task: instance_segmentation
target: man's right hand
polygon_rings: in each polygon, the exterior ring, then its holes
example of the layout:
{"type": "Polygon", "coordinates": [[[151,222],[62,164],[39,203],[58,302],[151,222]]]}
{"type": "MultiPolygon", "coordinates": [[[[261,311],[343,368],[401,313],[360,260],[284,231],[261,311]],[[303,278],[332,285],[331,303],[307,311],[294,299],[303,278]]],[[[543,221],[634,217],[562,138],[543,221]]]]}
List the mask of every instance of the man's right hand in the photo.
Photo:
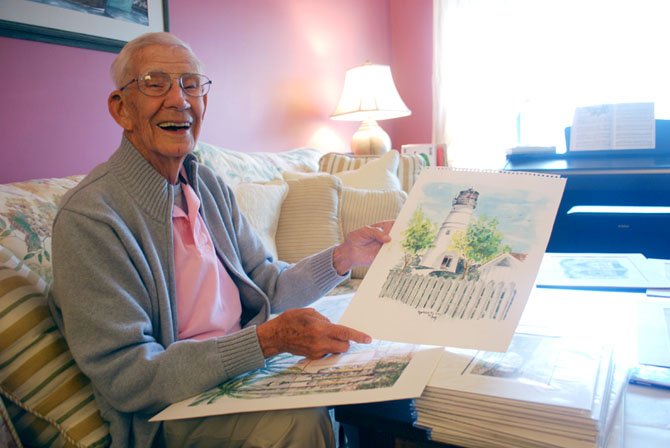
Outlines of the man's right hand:
{"type": "Polygon", "coordinates": [[[269,357],[280,353],[287,352],[313,359],[317,359],[331,353],[343,353],[349,349],[350,341],[361,343],[371,343],[371,337],[366,334],[348,327],[331,323],[327,318],[311,308],[287,310],[275,318],[257,326],[257,333],[261,348],[265,357],[269,357]]]}

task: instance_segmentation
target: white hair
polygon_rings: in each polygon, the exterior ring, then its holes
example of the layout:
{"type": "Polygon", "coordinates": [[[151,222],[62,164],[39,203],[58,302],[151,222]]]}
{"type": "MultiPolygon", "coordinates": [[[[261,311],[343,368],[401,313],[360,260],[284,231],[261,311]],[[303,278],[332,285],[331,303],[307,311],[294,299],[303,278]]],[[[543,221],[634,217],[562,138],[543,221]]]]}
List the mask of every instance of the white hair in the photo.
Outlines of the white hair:
{"type": "Polygon", "coordinates": [[[173,34],[166,32],[152,32],[143,34],[128,42],[122,49],[111,65],[110,70],[111,78],[118,89],[122,84],[130,75],[134,76],[138,73],[131,73],[133,60],[138,51],[148,46],[159,45],[171,47],[179,47],[183,48],[189,52],[197,67],[198,72],[202,72],[202,64],[189,45],[173,34]]]}

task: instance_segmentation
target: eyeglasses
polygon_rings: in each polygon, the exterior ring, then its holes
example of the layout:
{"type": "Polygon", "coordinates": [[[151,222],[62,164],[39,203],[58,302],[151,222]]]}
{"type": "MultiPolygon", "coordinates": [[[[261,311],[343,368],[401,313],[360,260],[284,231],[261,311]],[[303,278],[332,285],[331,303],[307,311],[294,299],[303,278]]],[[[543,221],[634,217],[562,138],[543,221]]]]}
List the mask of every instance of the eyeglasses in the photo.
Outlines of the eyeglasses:
{"type": "Polygon", "coordinates": [[[201,97],[207,94],[210,88],[212,82],[206,75],[191,73],[184,73],[180,74],[160,72],[148,72],[133,79],[119,89],[121,92],[136,81],[140,92],[148,96],[155,97],[159,97],[165,95],[172,87],[173,74],[178,79],[179,85],[186,94],[193,97],[201,97]]]}

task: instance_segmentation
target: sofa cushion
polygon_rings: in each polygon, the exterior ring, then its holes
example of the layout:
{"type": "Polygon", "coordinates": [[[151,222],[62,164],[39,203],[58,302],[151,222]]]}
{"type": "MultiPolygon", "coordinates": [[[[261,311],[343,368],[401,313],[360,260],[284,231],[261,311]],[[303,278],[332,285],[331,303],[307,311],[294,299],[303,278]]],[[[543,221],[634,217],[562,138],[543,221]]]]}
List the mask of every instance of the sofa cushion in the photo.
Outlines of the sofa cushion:
{"type": "MultiPolygon", "coordinates": [[[[344,187],[342,190],[340,214],[344,236],[350,232],[365,225],[369,225],[386,220],[392,220],[396,218],[407,198],[407,194],[403,191],[386,191],[357,189],[344,187]]],[[[367,272],[368,267],[354,267],[352,271],[351,277],[355,279],[363,278],[367,272]]]]}
{"type": "Polygon", "coordinates": [[[281,173],[285,171],[314,172],[318,171],[318,161],[322,153],[314,148],[300,148],[276,153],[264,152],[251,152],[247,153],[231,150],[200,142],[193,153],[199,161],[210,168],[225,181],[228,185],[233,186],[243,182],[265,182],[277,179],[282,179],[281,173]]]}
{"type": "Polygon", "coordinates": [[[90,383],[75,364],[65,341],[52,318],[45,295],[46,283],[8,250],[0,245],[0,390],[16,428],[24,444],[30,446],[107,446],[110,442],[108,427],[101,417],[95,403],[90,383]]]}
{"type": "Polygon", "coordinates": [[[233,188],[237,201],[242,212],[263,241],[265,245],[272,253],[274,258],[277,259],[277,249],[275,240],[281,208],[288,191],[288,184],[283,181],[275,181],[267,183],[241,183],[233,188]]]}
{"type": "MultiPolygon", "coordinates": [[[[319,163],[319,171],[330,173],[356,169],[371,161],[375,160],[380,157],[376,155],[355,156],[355,155],[336,153],[327,153],[320,158],[319,163]]],[[[423,166],[423,161],[421,157],[415,154],[400,154],[397,175],[403,190],[408,194],[418,177],[423,166]]]]}
{"type": "Polygon", "coordinates": [[[42,179],[6,184],[0,184],[0,245],[7,248],[49,283],[51,279],[51,227],[56,214],[59,200],[68,190],[76,185],[83,176],[74,176],[61,178],[42,179]]]}
{"type": "Polygon", "coordinates": [[[288,193],[282,205],[276,237],[277,250],[279,259],[289,262],[296,262],[307,256],[311,255],[325,249],[342,241],[342,233],[338,217],[341,188],[341,182],[333,176],[325,174],[302,175],[293,173],[285,173],[284,176],[289,188],[288,193]]]}
{"type": "Polygon", "coordinates": [[[372,160],[356,169],[341,171],[332,174],[341,179],[344,186],[356,188],[379,190],[400,190],[401,186],[397,177],[398,161],[399,157],[397,151],[389,151],[381,156],[372,160]]]}
{"type": "MultiPolygon", "coordinates": [[[[293,196],[295,203],[287,205],[288,197],[282,209],[277,237],[279,258],[286,261],[294,262],[325,248],[340,243],[346,234],[361,227],[382,221],[395,219],[408,196],[403,190],[373,190],[344,187],[336,176],[323,173],[308,174],[286,172],[284,177],[289,185],[289,194],[304,194],[305,197],[293,196]],[[315,225],[324,228],[325,232],[317,232],[315,225]],[[304,224],[307,219],[312,221],[308,224],[304,224]],[[320,195],[321,199],[311,196],[320,195]],[[336,202],[335,193],[338,189],[336,202]]],[[[367,271],[367,267],[357,267],[352,269],[352,279],[362,279],[367,271]]]]}

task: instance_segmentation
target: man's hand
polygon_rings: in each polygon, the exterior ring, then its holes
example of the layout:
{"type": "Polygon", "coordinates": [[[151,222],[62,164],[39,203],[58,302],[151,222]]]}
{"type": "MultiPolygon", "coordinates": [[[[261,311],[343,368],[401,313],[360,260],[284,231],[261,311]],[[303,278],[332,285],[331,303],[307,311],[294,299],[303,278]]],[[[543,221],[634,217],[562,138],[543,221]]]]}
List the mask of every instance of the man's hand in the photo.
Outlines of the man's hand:
{"type": "Polygon", "coordinates": [[[275,318],[257,326],[257,333],[261,348],[265,357],[273,356],[279,353],[287,352],[313,359],[317,359],[331,353],[343,353],[349,349],[350,341],[361,343],[370,343],[372,339],[368,335],[348,327],[331,323],[327,318],[311,308],[287,310],[275,318]]]}
{"type": "Polygon", "coordinates": [[[385,221],[360,228],[349,233],[342,244],[336,247],[333,252],[333,264],[338,274],[342,275],[355,266],[367,266],[371,264],[383,244],[390,241],[389,233],[393,225],[394,221],[385,221]]]}

